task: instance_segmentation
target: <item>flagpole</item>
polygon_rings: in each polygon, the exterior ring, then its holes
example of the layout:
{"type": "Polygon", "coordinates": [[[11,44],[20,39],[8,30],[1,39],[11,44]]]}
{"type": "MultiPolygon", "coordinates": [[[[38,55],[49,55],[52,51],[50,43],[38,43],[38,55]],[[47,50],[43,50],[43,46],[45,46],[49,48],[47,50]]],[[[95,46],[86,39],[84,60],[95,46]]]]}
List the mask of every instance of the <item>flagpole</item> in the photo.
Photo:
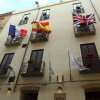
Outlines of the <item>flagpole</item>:
{"type": "Polygon", "coordinates": [[[69,64],[69,71],[70,77],[70,81],[72,81],[71,70],[70,58],[70,55],[69,50],[68,48],[68,52],[69,64]]]}
{"type": "Polygon", "coordinates": [[[100,22],[100,17],[92,1],[93,0],[89,0],[91,5],[97,16],[97,17],[99,20],[100,22]]]}

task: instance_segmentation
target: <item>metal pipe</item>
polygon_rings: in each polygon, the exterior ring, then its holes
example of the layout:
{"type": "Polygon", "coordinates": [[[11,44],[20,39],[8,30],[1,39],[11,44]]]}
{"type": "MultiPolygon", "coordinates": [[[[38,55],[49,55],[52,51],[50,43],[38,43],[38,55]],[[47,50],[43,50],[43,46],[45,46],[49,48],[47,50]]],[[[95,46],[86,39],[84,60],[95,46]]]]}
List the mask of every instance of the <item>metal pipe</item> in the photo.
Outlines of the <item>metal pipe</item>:
{"type": "Polygon", "coordinates": [[[99,21],[100,21],[100,17],[99,14],[96,9],[92,1],[93,0],[89,0],[92,7],[96,14],[99,21]]]}
{"type": "MultiPolygon", "coordinates": [[[[17,76],[15,84],[13,90],[15,92],[17,85],[18,79],[19,79],[22,68],[24,60],[25,57],[27,52],[29,43],[30,43],[30,39],[32,34],[32,32],[31,32],[27,45],[27,46],[25,50],[24,54],[21,65],[19,71],[18,76],[17,76]]],[[[40,9],[39,8],[38,6],[37,8],[37,12],[36,16],[35,21],[37,21],[40,9]]]]}

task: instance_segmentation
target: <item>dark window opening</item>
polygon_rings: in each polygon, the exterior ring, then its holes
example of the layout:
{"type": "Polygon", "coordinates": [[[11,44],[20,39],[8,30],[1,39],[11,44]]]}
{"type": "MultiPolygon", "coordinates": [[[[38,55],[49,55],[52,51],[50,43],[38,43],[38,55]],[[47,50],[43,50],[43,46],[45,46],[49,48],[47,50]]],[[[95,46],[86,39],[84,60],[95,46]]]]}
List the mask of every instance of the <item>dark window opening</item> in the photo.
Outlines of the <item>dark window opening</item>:
{"type": "Polygon", "coordinates": [[[5,54],[2,61],[0,65],[0,75],[5,74],[6,74],[9,66],[9,64],[11,64],[14,54],[15,53],[9,53],[5,54]]]}
{"type": "Polygon", "coordinates": [[[100,100],[100,90],[96,89],[98,90],[87,91],[85,92],[86,100],[100,100]]]}
{"type": "Polygon", "coordinates": [[[47,10],[43,10],[42,13],[41,18],[40,16],[40,21],[49,19],[50,15],[50,9],[45,9],[47,10]]]}
{"type": "Polygon", "coordinates": [[[29,19],[29,15],[30,13],[26,14],[25,13],[19,23],[19,25],[27,24],[29,19]]]}
{"type": "Polygon", "coordinates": [[[73,13],[77,14],[76,13],[78,14],[81,13],[84,13],[84,9],[81,3],[74,3],[73,6],[73,13]]]}
{"type": "Polygon", "coordinates": [[[35,71],[40,71],[42,62],[43,54],[44,49],[39,49],[41,50],[32,50],[29,63],[28,70],[26,71],[33,73],[35,71]],[[33,66],[34,66],[34,67],[33,68],[33,66]]]}
{"type": "MultiPolygon", "coordinates": [[[[27,68],[24,72],[22,69],[22,74],[20,74],[24,77],[38,77],[39,76],[40,77],[44,75],[44,71],[45,63],[43,61],[43,55],[44,49],[41,49],[37,50],[32,50],[31,54],[30,59],[27,64],[27,68]]],[[[24,66],[23,70],[25,68],[24,66]]]]}
{"type": "Polygon", "coordinates": [[[37,100],[38,96],[38,91],[30,90],[25,90],[21,92],[21,100],[37,100]]]}
{"type": "Polygon", "coordinates": [[[86,44],[82,44],[80,45],[82,57],[84,66],[90,66],[90,64],[96,60],[100,59],[99,58],[95,44],[96,43],[90,43],[86,44]]]}

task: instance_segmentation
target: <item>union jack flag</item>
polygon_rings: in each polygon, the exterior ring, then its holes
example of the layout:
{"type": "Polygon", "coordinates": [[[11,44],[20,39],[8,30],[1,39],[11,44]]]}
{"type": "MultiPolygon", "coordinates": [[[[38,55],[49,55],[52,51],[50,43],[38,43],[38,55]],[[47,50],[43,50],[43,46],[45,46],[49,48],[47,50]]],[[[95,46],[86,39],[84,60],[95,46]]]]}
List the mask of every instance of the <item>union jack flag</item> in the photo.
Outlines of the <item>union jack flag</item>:
{"type": "Polygon", "coordinates": [[[78,15],[74,14],[73,16],[73,20],[75,25],[83,25],[81,24],[89,25],[95,23],[96,23],[95,17],[94,14],[84,15],[78,15]]]}

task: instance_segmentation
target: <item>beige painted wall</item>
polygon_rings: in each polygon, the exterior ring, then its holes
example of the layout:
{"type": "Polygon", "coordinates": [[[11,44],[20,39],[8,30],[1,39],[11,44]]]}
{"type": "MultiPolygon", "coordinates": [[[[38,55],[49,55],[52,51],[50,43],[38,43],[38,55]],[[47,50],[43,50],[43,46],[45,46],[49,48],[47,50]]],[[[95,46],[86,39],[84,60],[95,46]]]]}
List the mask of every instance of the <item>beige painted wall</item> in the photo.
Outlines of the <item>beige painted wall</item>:
{"type": "MultiPolygon", "coordinates": [[[[75,38],[73,29],[72,12],[72,3],[65,4],[48,7],[49,8],[51,9],[51,13],[49,21],[52,29],[52,33],[50,34],[49,41],[45,43],[32,44],[30,43],[25,57],[24,62],[28,61],[30,56],[31,50],[44,48],[45,49],[44,54],[44,59],[46,63],[45,72],[45,74],[43,78],[38,78],[24,79],[20,76],[18,80],[18,84],[23,84],[31,82],[34,84],[33,87],[38,85],[36,84],[39,83],[44,82],[48,82],[49,73],[48,75],[49,69],[49,61],[51,62],[51,66],[54,71],[54,73],[56,74],[52,75],[52,82],[56,82],[56,76],[58,75],[60,79],[63,74],[64,76],[65,81],[68,81],[68,83],[66,82],[63,87],[66,94],[66,96],[67,100],[83,100],[85,99],[84,90],[82,87],[83,84],[90,84],[90,82],[86,81],[84,83],[79,80],[95,80],[100,79],[100,74],[82,75],[80,75],[78,70],[77,67],[78,66],[69,66],[69,61],[68,50],[74,54],[77,57],[81,56],[80,51],[80,44],[83,43],[91,42],[95,42],[98,52],[99,54],[100,50],[100,45],[99,47],[100,40],[100,36],[99,31],[100,33],[100,27],[99,29],[100,23],[96,16],[96,19],[97,23],[95,24],[96,30],[96,35],[94,36],[88,36],[77,38],[75,38]],[[71,67],[71,72],[72,80],[75,81],[80,81],[80,83],[74,83],[70,81],[70,69],[71,67]]],[[[21,47],[21,46],[14,48],[15,47],[10,48],[6,48],[4,45],[5,42],[7,37],[9,25],[12,24],[13,24],[20,28],[23,27],[29,28],[28,29],[29,33],[27,38],[24,39],[22,43],[27,43],[31,32],[31,24],[30,24],[32,21],[36,16],[37,10],[29,12],[31,13],[29,23],[26,25],[18,26],[18,24],[20,20],[24,13],[15,15],[12,16],[9,21],[6,25],[4,29],[2,31],[0,35],[0,61],[2,61],[3,56],[5,53],[14,52],[15,54],[14,58],[11,64],[12,68],[13,67],[16,72],[16,77],[17,77],[22,61],[22,60],[25,50],[26,49],[21,47]]],[[[22,86],[17,86],[16,92],[11,94],[11,96],[7,96],[6,91],[7,93],[7,87],[9,87],[9,85],[5,85],[7,84],[7,80],[2,81],[1,79],[0,83],[1,85],[0,96],[0,100],[19,100],[20,98],[20,87],[24,87],[22,86]]],[[[38,95],[38,100],[45,100],[43,99],[53,100],[54,98],[54,94],[56,91],[58,85],[49,85],[45,86],[40,86],[39,97],[38,95]]],[[[94,12],[88,0],[81,0],[82,3],[85,9],[86,13],[90,13],[94,12]]],[[[40,12],[38,19],[40,18],[41,13],[43,9],[41,9],[40,12]]],[[[13,88],[15,83],[14,81],[11,86],[13,88]]],[[[98,6],[96,6],[98,10],[98,8],[100,4],[98,0],[98,6]]],[[[95,81],[94,81],[94,83],[98,83],[95,81]]]]}

